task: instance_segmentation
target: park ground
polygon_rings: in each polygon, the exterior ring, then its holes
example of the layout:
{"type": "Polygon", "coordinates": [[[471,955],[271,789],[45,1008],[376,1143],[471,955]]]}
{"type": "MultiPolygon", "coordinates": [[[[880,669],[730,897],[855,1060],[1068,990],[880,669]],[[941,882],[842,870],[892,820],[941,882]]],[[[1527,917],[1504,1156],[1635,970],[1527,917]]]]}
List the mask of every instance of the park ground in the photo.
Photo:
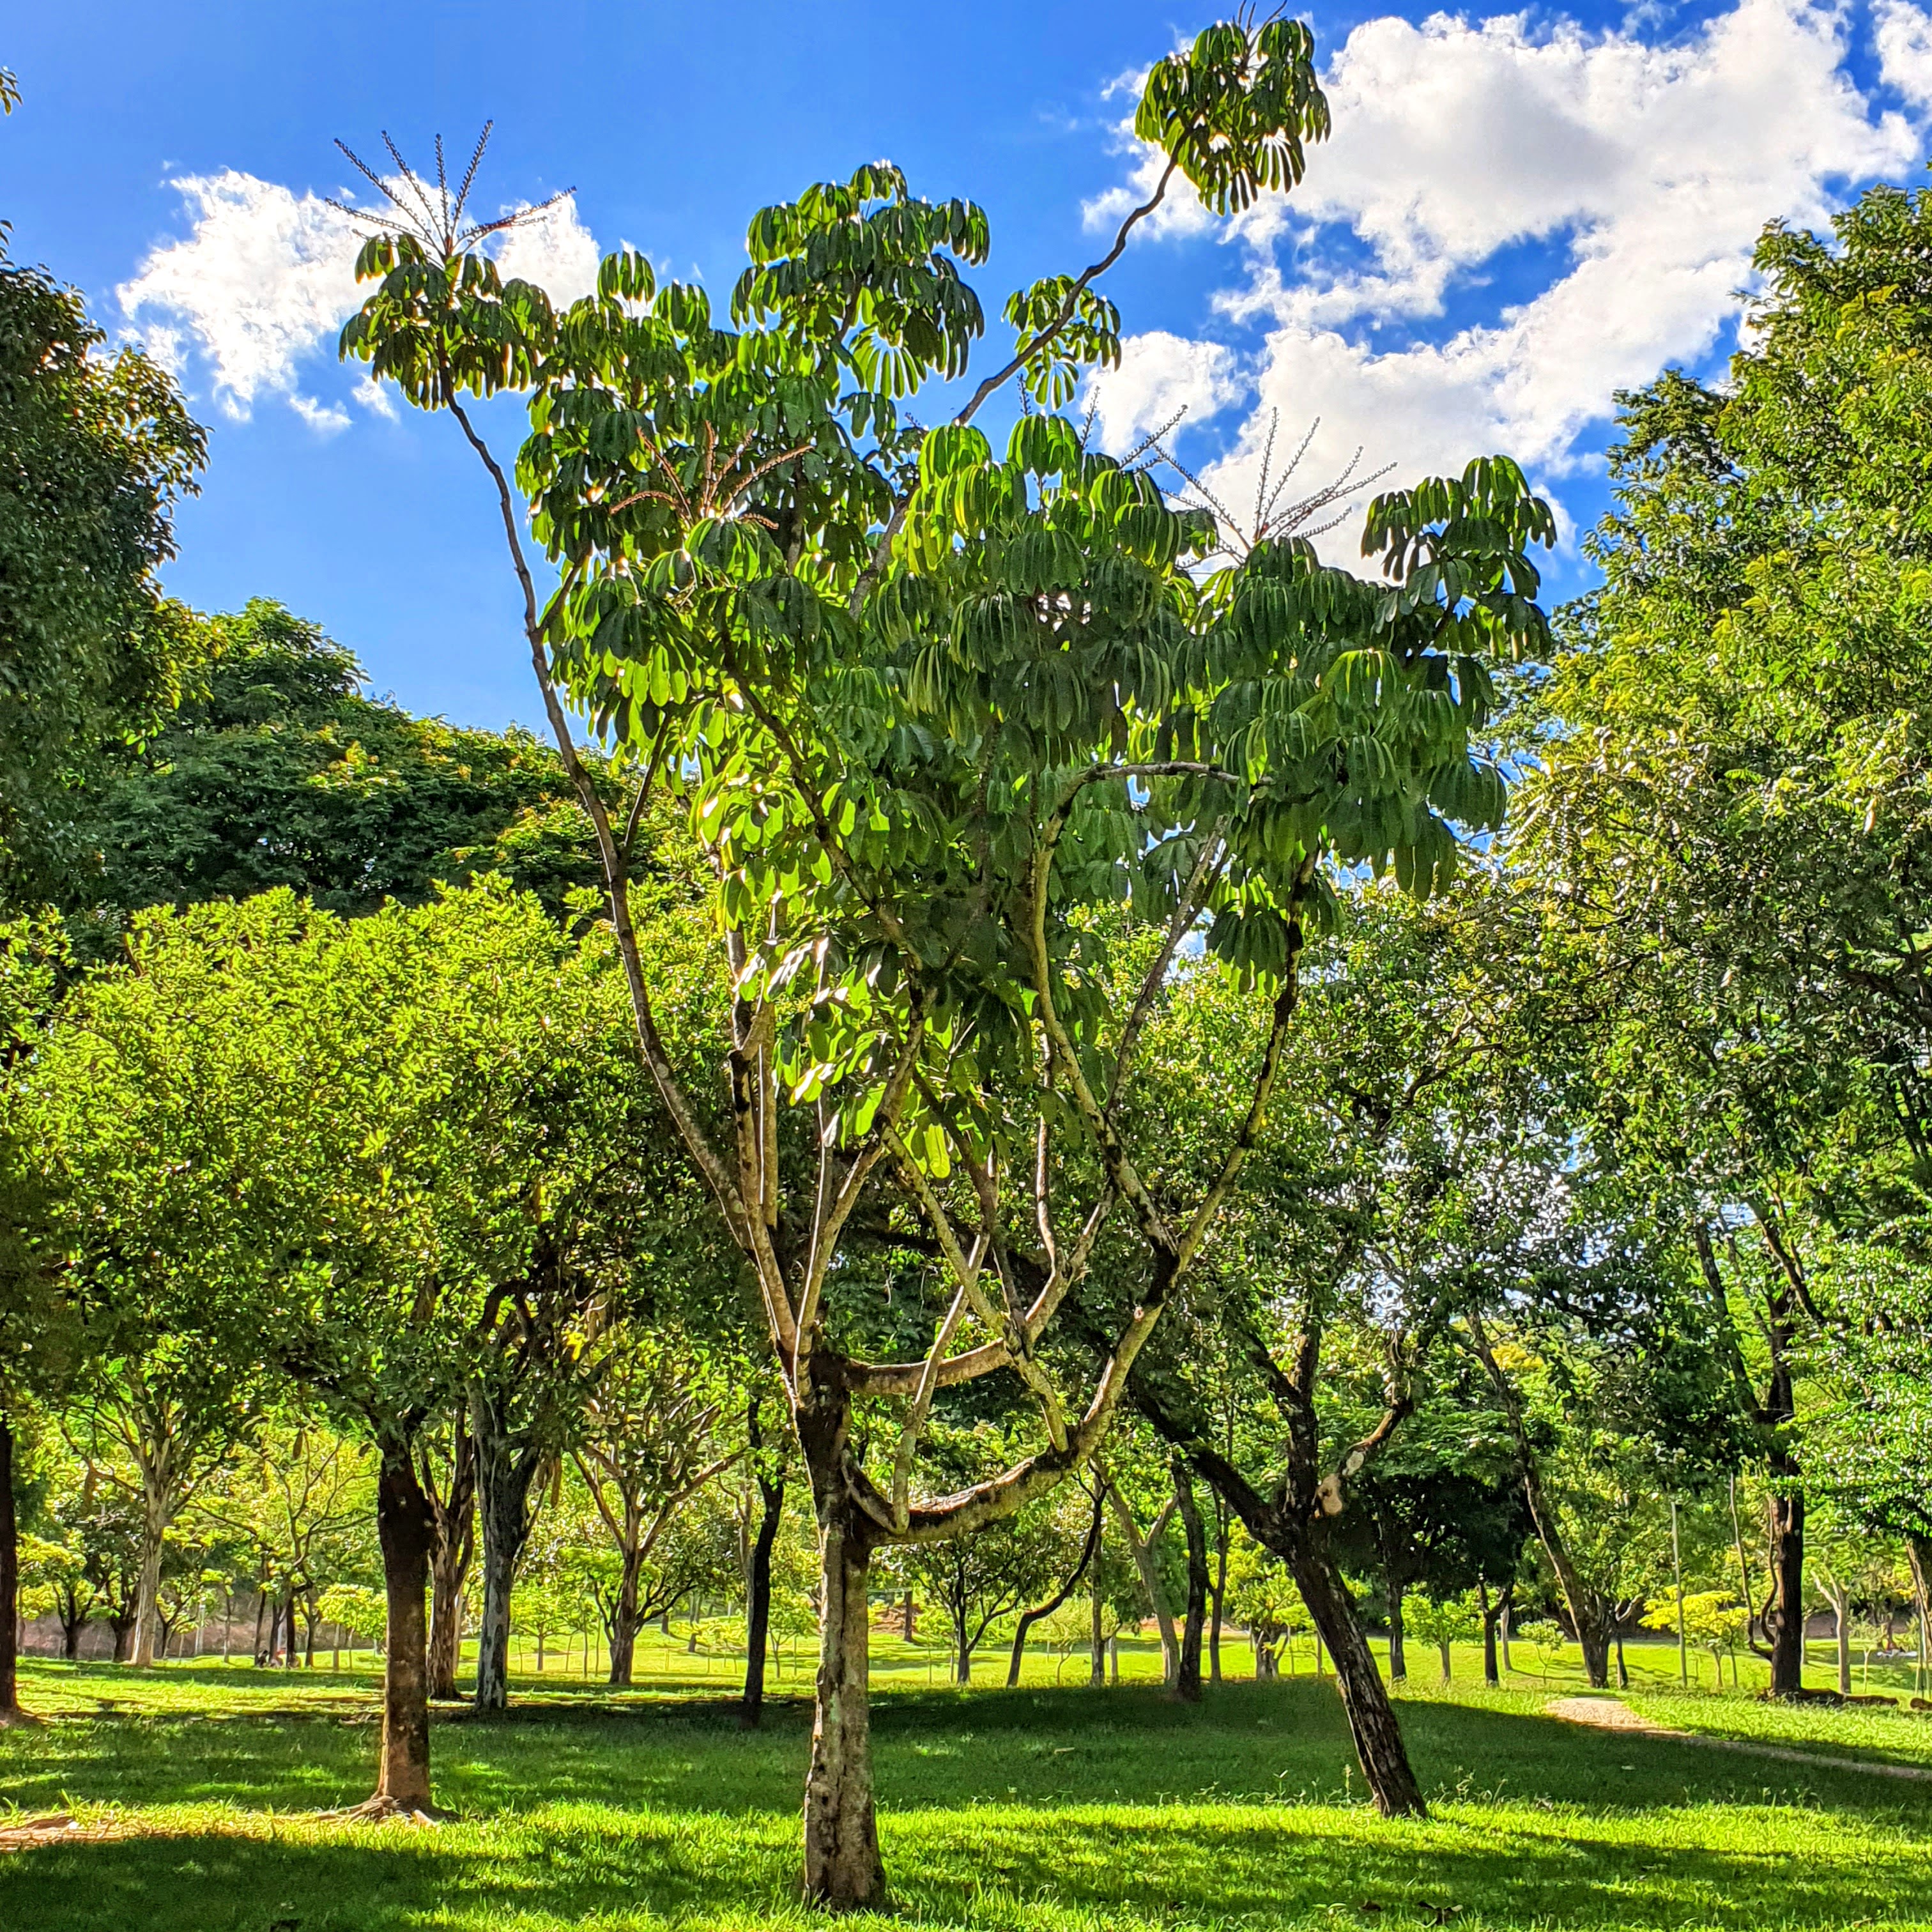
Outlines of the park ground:
{"type": "MultiPolygon", "coordinates": [[[[1004,1659],[985,1659],[986,1686],[947,1687],[935,1657],[880,1639],[874,1724],[882,1832],[898,1927],[1016,1928],[1016,1932],[1196,1932],[1247,1926],[1663,1928],[1932,1926],[1932,1722],[1904,1708],[1782,1708],[1737,1690],[1681,1692],[1674,1651],[1637,1650],[1625,1706],[1664,1736],[1568,1723],[1549,1706],[1582,1689],[1574,1656],[1525,1658],[1504,1690],[1484,1690],[1476,1654],[1458,1651],[1447,1688],[1432,1650],[1413,1654],[1401,1715],[1433,1814],[1427,1822],[1383,1821],[1366,1804],[1332,1686],[1309,1675],[1217,1686],[1196,1710],[1165,1700],[1151,1649],[1130,1647],[1121,1686],[1087,1688],[1084,1658],[1035,1655],[1018,1689],[1004,1688],[1004,1659]],[[1772,1747],[1780,1756],[1711,1747],[1699,1738],[1772,1747]]],[[[0,1857],[0,1928],[19,1932],[406,1932],[428,1928],[588,1932],[799,1925],[797,1810],[810,1720],[802,1673],[778,1681],[764,1731],[741,1734],[728,1696],[730,1661],[656,1640],[623,1694],[558,1668],[518,1680],[518,1708],[486,1722],[452,1707],[434,1734],[438,1799],[454,1816],[436,1827],[344,1823],[317,1814],[367,1795],[374,1756],[376,1681],[366,1660],[287,1674],[201,1660],[142,1674],[110,1666],[30,1664],[22,1688],[42,1724],[0,1735],[0,1826],[67,1814],[78,1828],[0,1857]]],[[[1910,1670],[1873,1664],[1870,1689],[1910,1696],[1910,1670]]]]}

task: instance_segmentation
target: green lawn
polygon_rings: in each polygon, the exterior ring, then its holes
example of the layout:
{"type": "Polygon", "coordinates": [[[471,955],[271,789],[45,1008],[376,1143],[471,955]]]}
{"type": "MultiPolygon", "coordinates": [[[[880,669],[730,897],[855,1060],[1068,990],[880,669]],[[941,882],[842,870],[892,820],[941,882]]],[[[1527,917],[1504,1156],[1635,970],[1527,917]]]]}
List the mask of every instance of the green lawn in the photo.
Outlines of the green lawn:
{"type": "MultiPolygon", "coordinates": [[[[1100,1691],[1052,1684],[1058,1658],[1036,1658],[1022,1689],[928,1686],[925,1660],[882,1640],[876,1725],[883,1835],[902,1925],[1037,1928],[1037,1932],[1161,1932],[1234,1926],[1681,1927],[1932,1926],[1932,1785],[1577,1729],[1545,1715],[1546,1700],[1576,1688],[1574,1669],[1518,1673],[1508,1690],[1484,1692],[1473,1654],[1445,1692],[1432,1652],[1414,1656],[1403,1720],[1436,1815],[1427,1824],[1384,1822],[1365,1804],[1332,1688],[1310,1678],[1222,1686],[1199,1711],[1177,1708],[1144,1679],[1156,1659],[1130,1651],[1129,1684],[1100,1691]]],[[[367,1794],[374,1742],[374,1678],[366,1669],[283,1673],[178,1664],[152,1673],[31,1664],[24,1694],[46,1724],[0,1736],[0,1804],[119,1823],[127,1836],[0,1856],[0,1928],[225,1932],[405,1932],[405,1928],[732,1927],[796,1924],[797,1808],[810,1715],[788,1676],[762,1735],[735,1730],[724,1668],[658,1640],[627,1696],[551,1672],[508,1720],[440,1718],[434,1743],[440,1800],[459,1815],[436,1829],[340,1826],[311,1814],[367,1794]]],[[[1894,1711],[1786,1711],[1742,1696],[1676,1694],[1674,1653],[1643,1653],[1632,1702],[1652,1722],[1884,1761],[1932,1762],[1932,1722],[1894,1711]]]]}

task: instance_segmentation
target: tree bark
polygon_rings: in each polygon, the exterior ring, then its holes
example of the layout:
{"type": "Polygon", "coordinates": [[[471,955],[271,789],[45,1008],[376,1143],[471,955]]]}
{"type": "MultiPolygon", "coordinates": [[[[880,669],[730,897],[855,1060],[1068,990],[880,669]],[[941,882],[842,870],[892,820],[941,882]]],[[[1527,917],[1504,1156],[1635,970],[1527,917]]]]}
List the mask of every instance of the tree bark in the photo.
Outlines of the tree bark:
{"type": "Polygon", "coordinates": [[[1157,1626],[1162,1650],[1164,1684],[1172,1688],[1178,1677],[1179,1655],[1172,1616],[1156,1557],[1156,1547],[1168,1511],[1165,1505],[1144,1538],[1141,1536],[1126,1502],[1116,1488],[1108,1491],[1157,1626]]]}
{"type": "MultiPolygon", "coordinates": [[[[632,1682],[635,1640],[644,1620],[638,1612],[642,1554],[640,1545],[623,1550],[618,1592],[611,1607],[608,1624],[610,1659],[608,1682],[612,1688],[629,1688],[632,1682]]],[[[668,1607],[664,1618],[667,1635],[668,1622],[668,1607]]]]}
{"type": "Polygon", "coordinates": [[[1183,1632],[1173,1688],[1178,1701],[1198,1704],[1202,1700],[1202,1655],[1209,1580],[1204,1528],[1193,1490],[1192,1474],[1184,1462],[1177,1457],[1173,1470],[1176,1504],[1184,1526],[1186,1550],[1186,1592],[1183,1632]]]}
{"type": "Polygon", "coordinates": [[[1773,1696],[1797,1696],[1802,1690],[1803,1644],[1805,1618],[1804,1583],[1805,1502],[1794,1458],[1779,1455],[1773,1462],[1774,1486],[1768,1504],[1772,1591],[1766,1632],[1770,1654],[1771,1690],[1773,1696]]]}
{"type": "Polygon", "coordinates": [[[856,1498],[849,1469],[850,1398],[842,1387],[813,1382],[794,1414],[812,1490],[820,1545],[820,1645],[812,1742],[804,1797],[804,1895],[808,1902],[844,1910],[882,1906],[885,1900],[885,1875],[878,1840],[869,1733],[869,1628],[868,1581],[875,1530],[856,1498]]]}
{"type": "Polygon", "coordinates": [[[137,1668],[151,1667],[155,1660],[155,1638],[159,1622],[158,1599],[166,1531],[172,1520],[171,1498],[159,1489],[144,1460],[140,1555],[132,1663],[137,1668]]]}
{"type": "Polygon", "coordinates": [[[425,1602],[435,1530],[434,1514],[406,1449],[385,1448],[378,1484],[377,1524],[384,1569],[386,1614],[383,1724],[376,1798],[404,1810],[430,1811],[429,1689],[425,1602]]]}
{"type": "Polygon", "coordinates": [[[1385,1592],[1388,1603],[1389,1675],[1390,1682],[1405,1682],[1406,1678],[1406,1636],[1403,1620],[1405,1588],[1392,1572],[1385,1569],[1385,1592]]]}
{"type": "Polygon", "coordinates": [[[1216,1572],[1210,1588],[1211,1613],[1209,1626],[1210,1682],[1218,1685],[1222,1680],[1221,1646],[1229,1549],[1229,1514],[1226,1504],[1217,1496],[1216,1498],[1216,1572]]]}
{"type": "Polygon", "coordinates": [[[1104,1522],[1105,1480],[1096,1474],[1096,1520],[1094,1555],[1090,1580],[1090,1652],[1089,1686],[1102,1688],[1106,1682],[1104,1619],[1105,1586],[1104,1577],[1104,1522]]]}
{"type": "Polygon", "coordinates": [[[750,1551],[747,1576],[747,1666],[738,1720],[740,1729],[757,1729],[760,1724],[768,1649],[772,1576],[772,1553],[782,1522],[784,1486],[754,1472],[763,1504],[759,1528],[750,1551]]]}
{"type": "Polygon", "coordinates": [[[1301,1546],[1288,1559],[1305,1605],[1335,1665],[1336,1684],[1361,1765],[1378,1810],[1385,1816],[1425,1816],[1426,1808],[1353,1599],[1320,1541],[1318,1530],[1301,1540],[1301,1546]]]}
{"type": "Polygon", "coordinates": [[[430,1695],[435,1699],[457,1700],[462,1696],[458,1684],[466,1586],[475,1548],[476,1463],[473,1444],[466,1418],[454,1431],[449,1484],[446,1494],[440,1500],[419,1480],[417,1486],[430,1511],[432,1534],[430,1552],[432,1601],[428,1651],[430,1695]]]}
{"type": "Polygon", "coordinates": [[[14,1439],[9,1415],[0,1409],[0,1726],[20,1721],[22,1714],[18,1699],[17,1668],[19,1590],[19,1546],[14,1486],[14,1439]]]}
{"type": "Polygon", "coordinates": [[[472,1412],[478,1514],[481,1522],[484,1585],[474,1702],[478,1711],[500,1711],[507,1708],[512,1597],[517,1572],[532,1526],[529,1497],[542,1457],[536,1445],[514,1442],[500,1415],[480,1392],[472,1398],[472,1412]]]}

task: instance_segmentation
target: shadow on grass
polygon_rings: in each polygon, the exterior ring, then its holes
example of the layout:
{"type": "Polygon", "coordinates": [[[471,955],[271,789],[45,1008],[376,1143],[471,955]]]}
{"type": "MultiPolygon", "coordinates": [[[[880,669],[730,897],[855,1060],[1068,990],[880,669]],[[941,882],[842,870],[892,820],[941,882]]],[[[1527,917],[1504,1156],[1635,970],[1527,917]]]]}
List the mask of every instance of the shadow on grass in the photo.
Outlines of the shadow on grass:
{"type": "MultiPolygon", "coordinates": [[[[1922,1920],[1929,1904],[1922,1843],[1767,1844],[1654,1846],[1570,1815],[1540,1828],[1516,1811],[1420,1825],[1386,1823],[1356,1810],[1282,1807],[1268,1810],[1181,1808],[1040,1812],[982,1808],[889,1818],[884,1838],[903,1922],[938,1925],[1155,1928],[1319,1922],[1340,1911],[1342,1923],[1442,1924],[1454,1912],[1491,1928],[1610,1925],[1660,1932],[1688,1924],[1755,1928],[1843,1925],[1850,1914],[1878,1923],[1922,1920]]],[[[16,1932],[69,1932],[112,1924],[149,1932],[382,1932],[429,1924],[458,1928],[676,1923],[736,1927],[791,1916],[796,1860],[791,1820],[638,1816],[573,1808],[435,1831],[236,1836],[206,1829],[18,1856],[0,1867],[0,1921],[16,1932]]]]}

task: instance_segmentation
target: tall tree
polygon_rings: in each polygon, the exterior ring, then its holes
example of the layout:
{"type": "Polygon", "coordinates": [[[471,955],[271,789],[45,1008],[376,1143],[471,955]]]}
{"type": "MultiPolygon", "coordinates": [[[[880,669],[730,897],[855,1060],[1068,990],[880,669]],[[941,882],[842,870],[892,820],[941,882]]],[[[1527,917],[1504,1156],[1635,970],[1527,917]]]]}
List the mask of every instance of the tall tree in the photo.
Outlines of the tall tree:
{"type": "Polygon", "coordinates": [[[1328,121],[1305,27],[1282,20],[1216,26],[1150,70],[1136,126],[1166,157],[1159,186],[1087,272],[1041,280],[1008,302],[1014,349],[947,426],[923,433],[902,406],[929,381],[963,376],[983,312],[960,272],[987,253],[984,214],[966,202],[924,202],[883,164],[755,216],[727,329],[700,289],[657,281],[641,254],[610,257],[596,293],[560,318],[538,290],[500,280],[455,196],[446,221],[394,202],[360,266],[378,285],[342,340],[419,406],[448,410],[489,475],[519,580],[532,663],[560,748],[575,760],[566,694],[619,743],[640,789],[659,779],[682,792],[718,880],[730,1111],[721,1118],[673,1060],[634,935],[626,832],[584,782],[641,1047],[665,1106],[758,1286],[820,1520],[824,1628],[805,1828],[808,1895],[860,1906],[882,1894],[868,1740],[866,1587],[875,1549],[972,1534],[1052,1488],[1099,1445],[1136,1355],[1194,1258],[1258,1133],[1295,1006],[1303,938],[1333,903],[1325,862],[1388,864],[1425,892],[1448,872],[1457,822],[1486,824],[1500,814],[1502,781],[1469,748],[1490,700],[1483,661],[1540,634],[1526,548],[1554,526],[1507,461],[1380,500],[1369,520],[1380,585],[1328,568],[1266,522],[1208,585],[1190,568],[1218,548],[1207,518],[1167,506],[1147,474],[1095,455],[1060,416],[1024,414],[1000,458],[970,419],[1008,382],[1047,411],[1120,350],[1118,314],[1093,285],[1178,182],[1223,214],[1295,183],[1328,121]],[[1138,1085],[1144,1018],[1183,940],[1204,925],[1209,959],[1271,988],[1221,1121],[1218,1164],[1186,1201],[1157,1199],[1118,1120],[1138,1085]],[[1038,1448],[967,1493],[915,1505],[910,1477],[935,1389],[1010,1370],[1039,1408],[1038,1448]],[[1140,1250],[1140,1279],[1090,1385],[1071,1401],[1040,1354],[1042,1340],[1117,1207],[1140,1250]],[[883,1361],[861,1352],[897,1251],[934,1255],[947,1285],[922,1356],[883,1361]],[[470,418],[467,398],[526,390],[532,423],[517,479],[562,582],[541,608],[524,553],[518,490],[470,418]],[[1165,934],[1138,994],[1107,1008],[1105,932],[1084,915],[1126,895],[1165,934]],[[902,1403],[899,1442],[869,1469],[851,1426],[855,1397],[902,1403]],[[879,1267],[840,1268],[868,1229],[879,1267]]]}

